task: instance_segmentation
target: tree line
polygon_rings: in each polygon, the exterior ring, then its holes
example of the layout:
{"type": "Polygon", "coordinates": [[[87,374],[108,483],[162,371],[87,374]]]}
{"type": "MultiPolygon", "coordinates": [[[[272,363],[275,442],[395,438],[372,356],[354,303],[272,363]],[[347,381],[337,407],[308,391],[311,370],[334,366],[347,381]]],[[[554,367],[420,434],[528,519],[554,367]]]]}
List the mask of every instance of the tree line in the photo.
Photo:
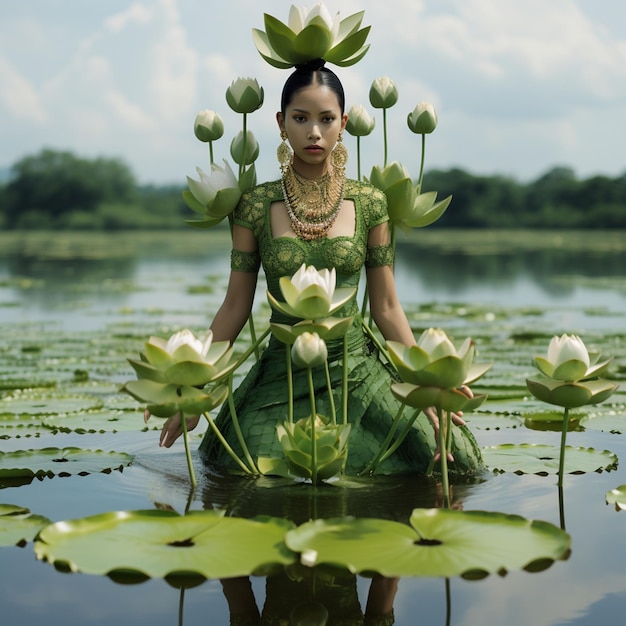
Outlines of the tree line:
{"type": "MultiPolygon", "coordinates": [[[[139,186],[130,168],[121,159],[100,157],[93,159],[81,158],[70,152],[44,149],[40,153],[23,158],[12,166],[8,180],[0,186],[0,227],[7,229],[77,229],[100,230],[186,228],[185,219],[195,217],[181,199],[185,186],[139,186]]],[[[445,215],[430,228],[554,228],[595,229],[626,228],[626,173],[616,178],[599,175],[584,179],[577,178],[573,170],[567,167],[555,167],[533,181],[524,184],[511,177],[497,176],[479,176],[457,168],[449,170],[433,170],[425,173],[422,190],[437,190],[440,199],[452,194],[453,199],[445,215]]]]}

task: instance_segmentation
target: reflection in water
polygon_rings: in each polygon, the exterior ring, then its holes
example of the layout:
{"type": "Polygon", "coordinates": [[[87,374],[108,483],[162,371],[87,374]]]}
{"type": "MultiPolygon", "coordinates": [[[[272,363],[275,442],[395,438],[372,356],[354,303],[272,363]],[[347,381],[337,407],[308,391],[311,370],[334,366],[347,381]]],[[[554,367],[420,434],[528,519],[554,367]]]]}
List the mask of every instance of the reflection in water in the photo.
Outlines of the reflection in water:
{"type": "MultiPolygon", "coordinates": [[[[284,517],[299,525],[311,519],[328,519],[346,517],[388,519],[408,523],[413,508],[440,508],[443,502],[441,484],[432,478],[418,477],[370,477],[347,488],[324,484],[314,488],[307,484],[262,477],[254,479],[222,476],[206,472],[203,478],[207,481],[201,495],[205,508],[225,509],[227,515],[250,517],[261,515],[284,517]]],[[[262,604],[256,598],[249,577],[221,580],[233,624],[258,625],[324,624],[339,626],[357,625],[384,626],[394,624],[394,601],[398,588],[399,579],[373,575],[369,581],[366,602],[361,606],[357,586],[357,577],[346,569],[324,565],[311,568],[296,564],[267,575],[265,582],[265,598],[262,604]]],[[[451,508],[461,509],[464,495],[478,480],[460,482],[451,486],[451,508]]],[[[449,585],[446,585],[446,604],[449,612],[449,585]]]]}
{"type": "Polygon", "coordinates": [[[572,279],[582,276],[591,279],[598,277],[623,277],[626,264],[626,253],[605,254],[589,251],[574,252],[561,249],[545,249],[492,254],[434,253],[430,250],[423,252],[417,245],[407,242],[398,242],[397,257],[401,272],[410,267],[411,274],[421,282],[425,289],[420,299],[427,301],[429,292],[444,289],[457,296],[452,299],[457,301],[476,287],[487,288],[498,291],[507,290],[517,281],[524,281],[537,286],[551,299],[564,298],[572,294],[576,287],[572,279]]]}

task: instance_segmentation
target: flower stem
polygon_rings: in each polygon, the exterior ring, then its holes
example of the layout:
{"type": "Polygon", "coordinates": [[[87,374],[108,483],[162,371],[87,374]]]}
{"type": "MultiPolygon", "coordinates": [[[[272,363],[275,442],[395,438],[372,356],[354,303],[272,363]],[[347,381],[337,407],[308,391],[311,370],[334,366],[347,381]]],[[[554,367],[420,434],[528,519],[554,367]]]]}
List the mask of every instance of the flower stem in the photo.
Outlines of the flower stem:
{"type": "Polygon", "coordinates": [[[444,508],[449,508],[450,504],[449,493],[449,482],[447,462],[446,432],[448,428],[448,413],[438,408],[439,425],[439,429],[438,433],[440,458],[442,478],[442,485],[444,508]]]}
{"type": "Polygon", "coordinates": [[[332,387],[329,366],[327,359],[324,364],[325,366],[325,371],[327,386],[328,389],[332,423],[336,425],[336,410],[332,387]]]}
{"type": "Polygon", "coordinates": [[[286,343],[286,360],[287,374],[288,396],[288,415],[289,423],[293,424],[294,408],[293,378],[293,372],[290,346],[286,343]]]}
{"type": "Polygon", "coordinates": [[[420,169],[418,181],[418,194],[421,190],[422,183],[423,179],[423,175],[425,158],[425,139],[426,135],[422,133],[421,138],[421,154],[420,169]]]}
{"type": "Polygon", "coordinates": [[[396,430],[400,422],[405,405],[403,402],[399,407],[397,412],[386,436],[373,460],[372,460],[360,474],[370,474],[374,472],[383,456],[389,447],[396,430]]]}
{"type": "Polygon", "coordinates": [[[316,420],[316,414],[315,393],[313,381],[312,368],[308,366],[307,373],[311,406],[311,414],[310,418],[311,422],[310,426],[311,430],[311,441],[312,445],[311,452],[311,478],[313,485],[317,485],[317,450],[315,422],[316,420]]]}
{"type": "Polygon", "coordinates": [[[568,428],[569,414],[569,409],[565,407],[562,427],[560,449],[560,455],[558,477],[558,486],[562,488],[563,482],[564,465],[565,451],[565,445],[568,428]]]}
{"type": "Polygon", "coordinates": [[[253,460],[250,454],[241,430],[237,415],[233,397],[232,386],[233,377],[231,372],[228,379],[228,404],[230,409],[231,417],[237,438],[244,454],[244,456],[250,467],[253,473],[259,474],[260,473],[253,460]]]}
{"type": "Polygon", "coordinates": [[[345,427],[348,422],[348,344],[347,333],[343,338],[343,361],[342,384],[342,422],[345,427]]]}
{"type": "Polygon", "coordinates": [[[383,116],[383,127],[384,149],[384,153],[383,168],[387,166],[388,145],[387,138],[387,114],[386,116],[387,108],[382,108],[383,116]]]}
{"type": "Polygon", "coordinates": [[[379,463],[383,462],[393,454],[399,447],[407,435],[410,429],[415,421],[421,410],[422,409],[416,409],[411,418],[407,422],[398,436],[391,446],[387,450],[380,458],[379,463]]]}
{"type": "Polygon", "coordinates": [[[185,417],[182,411],[180,411],[181,424],[182,426],[185,451],[188,469],[192,486],[192,489],[196,487],[197,483],[194,470],[193,465],[189,443],[187,426],[185,417]]]}
{"type": "Polygon", "coordinates": [[[214,433],[229,455],[239,466],[246,474],[251,474],[253,473],[238,456],[224,437],[218,427],[210,417],[205,413],[204,415],[214,433]]]}
{"type": "Polygon", "coordinates": [[[357,178],[360,182],[361,180],[361,159],[360,140],[360,136],[357,136],[357,178]]]}
{"type": "Polygon", "coordinates": [[[212,143],[212,141],[209,141],[209,154],[211,167],[214,163],[213,141],[212,143]]]}
{"type": "Polygon", "coordinates": [[[247,157],[247,114],[243,112],[243,143],[242,141],[243,148],[242,152],[243,152],[242,162],[239,165],[239,180],[240,182],[244,170],[247,157]]]}

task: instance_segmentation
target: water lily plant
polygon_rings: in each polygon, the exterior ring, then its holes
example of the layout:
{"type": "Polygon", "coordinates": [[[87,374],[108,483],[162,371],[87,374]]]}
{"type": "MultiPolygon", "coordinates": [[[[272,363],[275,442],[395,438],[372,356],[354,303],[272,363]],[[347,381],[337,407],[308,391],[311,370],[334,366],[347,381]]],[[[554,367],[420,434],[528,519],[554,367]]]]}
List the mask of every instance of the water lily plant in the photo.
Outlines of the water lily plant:
{"type": "MultiPolygon", "coordinates": [[[[293,474],[311,479],[313,483],[329,478],[341,470],[344,466],[347,453],[347,440],[350,428],[347,422],[347,349],[346,334],[352,322],[352,316],[332,317],[355,296],[356,288],[336,288],[336,272],[334,268],[317,270],[314,266],[303,264],[292,277],[281,277],[279,284],[285,302],[278,301],[268,290],[267,296],[271,306],[276,310],[300,321],[290,325],[274,322],[270,324],[273,335],[285,344],[289,377],[288,392],[289,418],[282,426],[278,426],[278,434],[288,466],[293,474]],[[329,371],[327,347],[325,341],[343,338],[343,423],[339,426],[336,421],[336,414],[329,371]],[[311,410],[307,417],[294,422],[293,375],[293,365],[307,370],[311,410]],[[330,418],[317,414],[312,369],[321,365],[325,367],[326,380],[329,393],[331,414],[330,418]]],[[[263,459],[261,466],[275,468],[274,460],[263,459]]]]}
{"type": "Polygon", "coordinates": [[[207,175],[199,166],[197,170],[199,176],[199,180],[187,177],[189,189],[183,192],[183,198],[188,207],[197,213],[203,216],[202,219],[192,220],[185,220],[188,224],[200,228],[209,228],[218,224],[226,217],[230,215],[237,205],[242,194],[237,178],[228,162],[224,159],[224,167],[219,166],[213,163],[211,167],[211,174],[207,175]]]}
{"type": "Polygon", "coordinates": [[[224,402],[228,394],[228,387],[224,382],[236,365],[231,359],[232,348],[228,342],[213,342],[212,332],[208,331],[203,338],[198,338],[187,328],[176,333],[166,340],[160,337],[150,337],[139,360],[128,359],[139,379],[127,382],[120,389],[147,406],[149,413],[158,417],[169,417],[180,413],[189,472],[192,484],[196,483],[190,455],[185,415],[198,415],[207,413],[224,402]]]}
{"type": "Polygon", "coordinates": [[[361,137],[371,134],[375,126],[375,120],[370,115],[366,108],[363,105],[357,104],[351,107],[348,112],[348,120],[346,124],[346,131],[351,135],[356,137],[357,141],[357,178],[361,181],[361,137]]]}
{"type": "Polygon", "coordinates": [[[600,362],[600,354],[589,351],[580,337],[576,335],[564,335],[551,337],[546,356],[534,356],[534,362],[541,373],[541,376],[528,378],[526,382],[529,391],[538,399],[547,403],[563,407],[564,411],[562,428],[559,470],[559,486],[562,486],[566,437],[568,426],[570,409],[586,405],[600,403],[607,399],[618,389],[619,385],[599,377],[605,374],[612,361],[612,357],[600,362]]]}
{"type": "Polygon", "coordinates": [[[318,3],[311,9],[291,5],[287,24],[268,14],[264,14],[265,31],[257,29],[252,30],[254,43],[259,53],[270,65],[282,69],[286,69],[298,64],[303,64],[315,59],[322,58],[327,62],[340,66],[350,66],[359,61],[367,52],[369,45],[364,45],[371,27],[361,27],[364,11],[356,13],[342,20],[339,13],[333,18],[323,3],[318,3]]]}
{"type": "Polygon", "coordinates": [[[418,412],[406,423],[401,433],[392,444],[392,439],[401,420],[403,410],[406,405],[420,410],[435,406],[439,416],[439,448],[445,498],[448,493],[447,457],[449,450],[452,423],[450,413],[473,410],[484,402],[486,395],[468,396],[462,388],[484,375],[490,368],[492,364],[473,364],[475,346],[471,338],[466,338],[458,350],[443,330],[431,327],[422,333],[415,345],[410,346],[394,341],[387,341],[387,349],[392,363],[396,368],[402,382],[392,383],[391,392],[402,403],[388,435],[379,452],[366,471],[371,472],[398,447],[408,432],[418,412]]]}
{"type": "Polygon", "coordinates": [[[280,278],[279,283],[285,302],[279,302],[268,290],[267,297],[272,307],[289,316],[302,319],[321,319],[332,315],[349,302],[354,295],[356,290],[352,288],[336,288],[336,268],[318,270],[313,266],[302,265],[292,277],[285,276],[280,278]]]}

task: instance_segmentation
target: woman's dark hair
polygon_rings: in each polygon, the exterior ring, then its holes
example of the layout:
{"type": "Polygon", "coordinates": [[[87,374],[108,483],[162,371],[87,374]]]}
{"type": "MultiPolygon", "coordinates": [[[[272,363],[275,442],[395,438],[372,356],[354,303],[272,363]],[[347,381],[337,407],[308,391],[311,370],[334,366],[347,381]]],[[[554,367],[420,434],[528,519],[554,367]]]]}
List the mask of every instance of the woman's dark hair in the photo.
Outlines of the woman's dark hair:
{"type": "Polygon", "coordinates": [[[325,67],[323,59],[317,59],[304,64],[295,66],[295,70],[289,77],[284,85],[281,97],[281,111],[284,115],[295,94],[300,90],[315,84],[328,87],[336,94],[342,115],[345,109],[345,96],[343,87],[337,75],[331,70],[325,67]]]}

